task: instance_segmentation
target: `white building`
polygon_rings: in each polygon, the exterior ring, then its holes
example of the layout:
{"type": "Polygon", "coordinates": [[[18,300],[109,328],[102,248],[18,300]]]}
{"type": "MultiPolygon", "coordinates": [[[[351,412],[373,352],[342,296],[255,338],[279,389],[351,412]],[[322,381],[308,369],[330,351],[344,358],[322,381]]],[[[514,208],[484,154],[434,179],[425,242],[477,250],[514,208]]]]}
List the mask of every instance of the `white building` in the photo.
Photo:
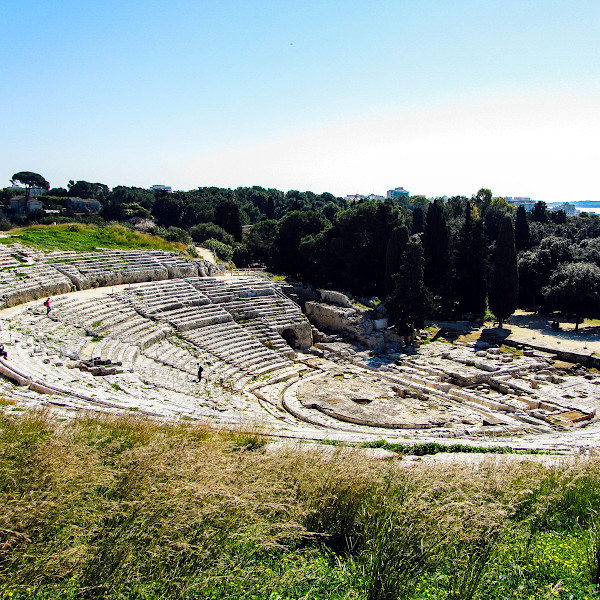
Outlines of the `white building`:
{"type": "Polygon", "coordinates": [[[523,206],[527,212],[530,212],[533,208],[536,202],[536,201],[528,197],[504,197],[507,203],[517,207],[523,206]]]}
{"type": "MultiPolygon", "coordinates": [[[[37,187],[31,187],[29,191],[29,196],[33,198],[33,197],[37,197],[43,195],[46,191],[46,189],[37,187]]],[[[13,184],[10,188],[5,188],[19,193],[26,194],[27,188],[16,185],[13,184]]]]}
{"type": "Polygon", "coordinates": [[[556,212],[562,210],[566,213],[567,216],[574,216],[580,213],[576,208],[574,204],[567,202],[561,203],[563,204],[553,206],[551,210],[556,212]]]}
{"type": "Polygon", "coordinates": [[[152,191],[165,191],[168,193],[172,193],[172,188],[173,187],[160,184],[156,184],[158,185],[154,185],[149,188],[152,191]]]}
{"type": "Polygon", "coordinates": [[[387,198],[391,199],[398,198],[408,198],[410,194],[409,193],[408,191],[401,187],[398,187],[387,191],[387,198]]]}

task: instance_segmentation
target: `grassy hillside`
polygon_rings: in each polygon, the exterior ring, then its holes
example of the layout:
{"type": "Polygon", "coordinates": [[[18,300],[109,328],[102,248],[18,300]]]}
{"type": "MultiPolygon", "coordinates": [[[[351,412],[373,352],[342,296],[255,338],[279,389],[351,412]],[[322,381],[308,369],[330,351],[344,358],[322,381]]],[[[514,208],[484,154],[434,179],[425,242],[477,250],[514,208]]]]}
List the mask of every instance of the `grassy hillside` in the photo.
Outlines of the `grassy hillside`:
{"type": "Polygon", "coordinates": [[[63,224],[59,225],[40,225],[9,230],[7,237],[0,237],[0,243],[9,244],[17,241],[25,245],[32,246],[46,251],[55,249],[64,250],[72,250],[80,252],[93,251],[101,248],[122,249],[157,249],[169,251],[183,251],[187,249],[184,245],[168,242],[162,238],[130,230],[124,227],[116,225],[104,227],[98,227],[94,225],[74,224],[63,224]]]}
{"type": "Polygon", "coordinates": [[[441,600],[478,598],[527,600],[549,598],[598,599],[600,467],[597,460],[583,461],[573,466],[549,470],[530,463],[518,467],[488,466],[481,469],[405,467],[398,462],[376,461],[358,454],[307,452],[266,453],[262,439],[251,432],[228,433],[194,424],[163,424],[139,418],[84,417],[72,422],[50,421],[44,413],[24,413],[22,417],[0,418],[0,598],[238,599],[249,600],[301,599],[306,600],[345,599],[384,600],[411,598],[441,600]]]}

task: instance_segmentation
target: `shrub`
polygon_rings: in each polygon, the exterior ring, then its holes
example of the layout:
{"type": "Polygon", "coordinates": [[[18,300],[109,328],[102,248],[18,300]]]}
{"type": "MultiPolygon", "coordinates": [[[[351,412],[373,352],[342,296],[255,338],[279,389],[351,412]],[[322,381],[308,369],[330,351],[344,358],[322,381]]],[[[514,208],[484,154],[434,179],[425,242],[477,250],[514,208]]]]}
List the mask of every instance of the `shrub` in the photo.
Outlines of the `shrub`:
{"type": "Polygon", "coordinates": [[[213,223],[201,223],[190,228],[189,232],[194,242],[198,243],[202,243],[209,239],[214,239],[226,245],[233,246],[235,242],[234,237],[228,233],[221,227],[213,223]]]}
{"type": "Polygon", "coordinates": [[[224,261],[232,261],[234,251],[233,247],[218,241],[214,239],[209,239],[204,242],[204,246],[213,252],[220,259],[224,261]]]}

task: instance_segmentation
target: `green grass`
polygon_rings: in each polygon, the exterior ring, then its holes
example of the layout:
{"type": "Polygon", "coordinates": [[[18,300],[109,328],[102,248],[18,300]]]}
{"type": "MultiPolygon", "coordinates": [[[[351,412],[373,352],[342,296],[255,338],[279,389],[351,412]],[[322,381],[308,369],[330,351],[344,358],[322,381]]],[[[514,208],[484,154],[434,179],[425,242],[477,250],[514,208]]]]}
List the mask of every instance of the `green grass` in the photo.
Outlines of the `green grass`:
{"type": "Polygon", "coordinates": [[[363,442],[360,447],[371,448],[382,448],[403,455],[421,456],[442,453],[481,453],[504,454],[545,454],[546,452],[535,449],[529,449],[519,450],[506,446],[484,446],[480,447],[462,444],[455,444],[445,445],[434,442],[411,444],[390,443],[384,440],[378,440],[371,442],[363,442]]]}
{"type": "Polygon", "coordinates": [[[103,227],[81,224],[63,224],[59,225],[40,225],[10,230],[10,237],[0,237],[0,243],[9,244],[16,242],[46,250],[73,250],[77,252],[95,251],[101,248],[118,249],[156,249],[180,252],[186,250],[185,246],[168,242],[162,238],[138,232],[116,225],[103,227]]]}
{"type": "Polygon", "coordinates": [[[161,423],[131,414],[126,417],[85,417],[60,423],[42,412],[29,412],[14,416],[0,415],[0,599],[19,599],[222,600],[412,600],[531,599],[600,600],[597,584],[599,548],[600,465],[597,458],[550,470],[535,463],[484,466],[477,470],[457,466],[441,468],[378,461],[345,451],[264,453],[264,437],[252,430],[223,431],[193,422],[161,423]]]}

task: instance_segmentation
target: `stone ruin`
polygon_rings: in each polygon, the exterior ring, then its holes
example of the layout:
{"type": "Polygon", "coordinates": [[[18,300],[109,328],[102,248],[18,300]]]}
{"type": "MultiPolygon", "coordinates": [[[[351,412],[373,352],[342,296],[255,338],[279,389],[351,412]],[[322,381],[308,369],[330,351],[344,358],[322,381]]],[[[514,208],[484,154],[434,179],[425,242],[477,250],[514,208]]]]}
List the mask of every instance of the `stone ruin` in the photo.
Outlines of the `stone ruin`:
{"type": "Polygon", "coordinates": [[[565,371],[551,354],[533,350],[515,351],[426,340],[427,332],[422,332],[423,343],[419,349],[403,347],[403,340],[387,329],[383,309],[369,299],[358,306],[340,292],[281,287],[260,274],[216,275],[214,266],[154,251],[44,254],[12,247],[2,255],[5,265],[1,277],[4,306],[13,306],[3,312],[0,339],[9,353],[0,363],[2,395],[20,406],[43,403],[58,410],[135,411],[162,418],[199,419],[230,425],[251,422],[286,437],[359,441],[410,435],[411,439],[467,439],[549,447],[567,443],[598,444],[596,412],[600,404],[600,378],[594,370],[565,371]],[[14,303],[44,297],[54,290],[49,317],[40,302],[14,303]],[[204,378],[197,382],[196,363],[204,365],[204,378]],[[306,307],[304,315],[295,299],[306,307]]]}

